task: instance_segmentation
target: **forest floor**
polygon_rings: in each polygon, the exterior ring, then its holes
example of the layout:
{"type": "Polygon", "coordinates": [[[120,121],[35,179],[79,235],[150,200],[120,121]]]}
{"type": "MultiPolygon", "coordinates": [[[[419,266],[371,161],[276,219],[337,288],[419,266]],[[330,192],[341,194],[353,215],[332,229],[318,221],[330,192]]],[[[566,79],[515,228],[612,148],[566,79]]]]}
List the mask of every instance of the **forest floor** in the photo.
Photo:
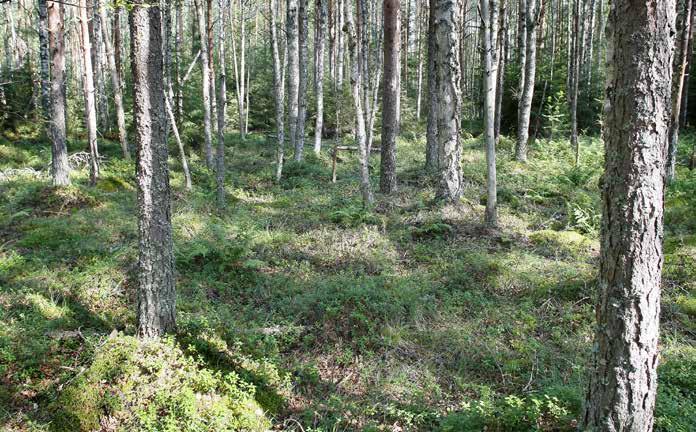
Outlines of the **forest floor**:
{"type": "MultiPolygon", "coordinates": [[[[574,430],[582,415],[583,384],[592,344],[598,251],[599,201],[602,149],[598,139],[583,138],[581,164],[576,168],[567,141],[540,140],[534,145],[527,165],[512,161],[512,141],[503,138],[499,150],[500,228],[492,231],[482,225],[485,174],[481,140],[465,140],[463,162],[466,189],[461,204],[444,206],[434,201],[435,180],[423,171],[424,140],[417,133],[399,141],[399,192],[390,198],[378,194],[375,209],[362,210],[354,156],[341,156],[336,184],[331,183],[331,162],[328,155],[287,164],[283,182],[273,182],[275,145],[253,134],[243,144],[228,136],[228,206],[223,212],[215,208],[214,179],[194,154],[192,162],[194,190],[186,193],[176,153],[172,153],[173,223],[178,295],[178,335],[163,344],[186,366],[168,365],[189,372],[169,394],[139,395],[111,356],[131,349],[123,358],[132,362],[138,345],[126,336],[134,333],[137,230],[133,165],[118,158],[118,145],[104,142],[102,179],[91,189],[84,169],[74,172],[74,186],[61,190],[50,187],[47,177],[9,171],[29,167],[46,172],[51,150],[38,137],[6,136],[0,147],[0,213],[0,430],[129,430],[198,430],[216,429],[196,417],[202,393],[229,395],[232,388],[253,399],[248,404],[276,430],[359,431],[574,430]]],[[[696,174],[684,169],[668,192],[657,430],[696,431],[696,191],[696,174]]],[[[156,366],[141,366],[138,377],[166,369],[167,356],[161,356],[156,366]]],[[[683,144],[686,153],[695,138],[688,135],[683,144]]],[[[379,159],[372,159],[373,174],[378,172],[379,159]]],[[[83,146],[74,142],[71,153],[83,146]]]]}

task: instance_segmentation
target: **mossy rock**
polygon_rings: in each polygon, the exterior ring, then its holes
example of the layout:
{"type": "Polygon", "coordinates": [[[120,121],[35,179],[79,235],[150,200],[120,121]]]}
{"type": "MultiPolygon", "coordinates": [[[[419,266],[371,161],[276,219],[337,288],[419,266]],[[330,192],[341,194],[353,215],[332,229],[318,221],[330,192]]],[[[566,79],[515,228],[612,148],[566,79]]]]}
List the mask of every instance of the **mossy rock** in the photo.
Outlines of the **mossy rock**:
{"type": "Polygon", "coordinates": [[[253,386],[243,381],[235,373],[224,373],[204,368],[200,360],[186,356],[172,339],[154,339],[140,340],[129,336],[113,335],[97,351],[90,367],[67,387],[53,407],[56,412],[55,431],[87,431],[107,429],[117,431],[198,431],[203,430],[264,432],[271,427],[260,405],[254,399],[255,390],[253,386]]]}
{"type": "Polygon", "coordinates": [[[124,179],[120,177],[112,176],[107,176],[107,177],[100,179],[98,183],[97,188],[105,192],[131,191],[135,190],[134,186],[124,179]]]}
{"type": "Polygon", "coordinates": [[[529,237],[531,241],[542,255],[547,256],[554,256],[564,258],[586,258],[590,256],[593,251],[598,249],[596,243],[583,235],[575,231],[565,231],[543,230],[532,233],[529,237]]]}

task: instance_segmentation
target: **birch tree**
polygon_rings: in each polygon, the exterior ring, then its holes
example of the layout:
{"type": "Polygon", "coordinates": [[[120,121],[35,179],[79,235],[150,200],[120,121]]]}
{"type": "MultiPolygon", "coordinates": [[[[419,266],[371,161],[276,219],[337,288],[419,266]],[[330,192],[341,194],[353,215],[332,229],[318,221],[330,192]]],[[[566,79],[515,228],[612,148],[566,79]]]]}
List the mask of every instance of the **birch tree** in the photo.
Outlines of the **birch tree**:
{"type": "Polygon", "coordinates": [[[200,58],[202,70],[202,90],[204,118],[204,133],[205,145],[204,149],[206,165],[209,169],[213,169],[214,165],[212,146],[212,122],[210,89],[211,91],[208,48],[208,44],[206,32],[207,27],[202,2],[204,0],[194,0],[194,4],[197,18],[201,54],[200,58]]]}
{"type": "Polygon", "coordinates": [[[324,117],[324,69],[325,47],[327,16],[327,4],[328,0],[316,0],[316,5],[315,12],[316,18],[315,41],[315,89],[317,109],[316,117],[314,151],[317,155],[321,152],[324,117]]]}
{"type": "Polygon", "coordinates": [[[498,58],[497,54],[498,16],[498,5],[497,0],[481,0],[481,12],[483,23],[484,79],[484,90],[485,94],[484,101],[485,147],[487,171],[487,197],[485,215],[485,223],[490,226],[497,226],[497,183],[496,160],[495,115],[498,58]]]}
{"type": "Polygon", "coordinates": [[[458,201],[462,192],[462,183],[460,127],[460,115],[461,97],[459,85],[460,81],[459,44],[459,0],[436,0],[432,11],[434,18],[434,55],[435,85],[436,99],[437,139],[438,143],[440,179],[438,191],[438,196],[450,202],[458,201]]]}

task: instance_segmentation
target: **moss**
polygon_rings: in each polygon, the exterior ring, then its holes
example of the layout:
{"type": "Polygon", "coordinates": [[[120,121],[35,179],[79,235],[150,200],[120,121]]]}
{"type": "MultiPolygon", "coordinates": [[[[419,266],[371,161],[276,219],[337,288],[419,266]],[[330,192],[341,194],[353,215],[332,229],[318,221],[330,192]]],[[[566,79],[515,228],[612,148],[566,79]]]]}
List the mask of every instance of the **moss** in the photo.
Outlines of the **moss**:
{"type": "Polygon", "coordinates": [[[596,249],[596,243],[576,231],[565,231],[543,230],[532,233],[530,236],[531,241],[544,256],[557,256],[563,258],[579,258],[588,257],[592,251],[596,249]]]}
{"type": "Polygon", "coordinates": [[[57,431],[87,431],[96,430],[108,425],[110,430],[176,431],[197,431],[201,430],[234,431],[238,430],[255,431],[266,431],[270,424],[254,398],[255,388],[243,381],[235,373],[223,373],[204,368],[199,360],[186,356],[171,339],[155,340],[143,340],[121,335],[112,335],[98,350],[92,364],[67,387],[54,407],[57,411],[54,424],[57,431]]]}

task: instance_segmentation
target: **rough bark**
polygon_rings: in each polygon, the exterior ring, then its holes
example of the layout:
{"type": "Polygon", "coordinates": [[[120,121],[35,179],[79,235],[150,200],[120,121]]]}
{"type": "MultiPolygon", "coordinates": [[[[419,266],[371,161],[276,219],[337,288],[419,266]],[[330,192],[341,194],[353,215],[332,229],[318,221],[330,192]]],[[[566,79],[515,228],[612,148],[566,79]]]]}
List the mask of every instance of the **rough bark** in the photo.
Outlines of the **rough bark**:
{"type": "Polygon", "coordinates": [[[362,104],[363,102],[361,95],[362,73],[358,56],[358,38],[354,21],[352,7],[349,1],[345,1],[345,19],[346,23],[345,30],[348,44],[351,68],[351,76],[350,80],[356,120],[355,137],[356,143],[359,150],[360,168],[360,184],[363,201],[363,205],[366,207],[372,206],[374,199],[371,187],[369,173],[369,157],[367,144],[365,118],[362,104]]]}
{"type": "Polygon", "coordinates": [[[90,156],[90,184],[95,185],[99,176],[99,157],[97,143],[97,124],[95,100],[94,77],[92,67],[91,44],[88,20],[86,0],[80,0],[79,17],[81,33],[80,45],[82,56],[83,75],[82,79],[85,104],[85,120],[88,137],[90,156]]]}
{"type": "Polygon", "coordinates": [[[505,0],[502,0],[498,33],[498,60],[497,83],[495,109],[495,127],[494,131],[497,144],[500,140],[500,136],[502,116],[502,107],[505,78],[505,72],[508,49],[508,15],[505,0]]]}
{"type": "Polygon", "coordinates": [[[675,27],[675,0],[655,2],[638,2],[627,0],[611,1],[608,27],[607,70],[604,131],[606,155],[602,198],[603,212],[596,337],[584,420],[585,430],[615,432],[647,432],[653,430],[657,378],[660,289],[662,265],[665,147],[670,125],[672,67],[675,27]]]}
{"type": "Polygon", "coordinates": [[[436,0],[433,10],[435,22],[434,34],[435,38],[434,55],[436,75],[436,92],[437,106],[436,110],[439,158],[440,182],[438,190],[438,196],[448,201],[457,202],[462,194],[462,177],[461,158],[462,152],[460,138],[460,95],[459,30],[458,20],[460,15],[459,10],[459,0],[436,0]]]}
{"type": "Polygon", "coordinates": [[[206,32],[207,27],[202,2],[204,0],[196,0],[194,1],[197,18],[199,34],[200,48],[201,53],[200,58],[202,69],[202,90],[204,118],[204,131],[205,147],[204,147],[206,166],[212,170],[214,166],[212,144],[212,116],[211,112],[210,81],[210,73],[208,47],[206,32]]]}
{"type": "Polygon", "coordinates": [[[518,102],[518,137],[515,148],[515,156],[517,160],[526,160],[527,154],[527,148],[520,148],[521,141],[519,137],[520,132],[520,125],[523,114],[521,111],[523,107],[522,101],[526,86],[527,45],[528,40],[527,35],[527,24],[528,2],[534,0],[519,0],[518,5],[518,53],[519,75],[518,102]]]}
{"type": "Polygon", "coordinates": [[[130,12],[131,46],[131,67],[133,78],[133,90],[135,139],[137,151],[138,216],[139,222],[139,245],[137,307],[137,322],[138,334],[143,337],[157,337],[175,330],[175,307],[176,300],[173,263],[170,190],[168,166],[168,152],[165,133],[166,111],[163,66],[161,12],[157,0],[134,0],[130,12]]]}
{"type": "MultiPolygon", "coordinates": [[[[114,47],[112,47],[106,26],[102,25],[103,35],[103,40],[105,44],[106,55],[113,89],[113,94],[117,117],[117,123],[119,134],[119,140],[124,158],[128,160],[130,156],[127,137],[122,89],[120,78],[116,65],[114,51],[114,47]]],[[[99,6],[99,15],[102,23],[108,22],[107,19],[105,1],[102,0],[99,6]]]]}
{"type": "Polygon", "coordinates": [[[64,12],[62,4],[51,1],[47,2],[47,18],[49,54],[51,64],[50,68],[49,121],[49,134],[52,144],[52,165],[51,165],[53,185],[58,186],[65,186],[70,184],[70,168],[68,160],[66,141],[66,120],[65,101],[66,97],[65,84],[65,55],[64,32],[64,12]]]}
{"type": "Polygon", "coordinates": [[[387,194],[395,192],[397,188],[396,169],[396,141],[398,126],[397,120],[398,116],[396,100],[399,95],[399,90],[400,41],[400,0],[384,0],[383,4],[384,10],[384,63],[383,100],[381,155],[380,188],[381,192],[387,194]]]}
{"type": "Polygon", "coordinates": [[[483,27],[484,39],[483,43],[484,57],[484,108],[485,142],[487,170],[487,197],[485,215],[485,223],[490,226],[497,226],[497,183],[496,160],[495,113],[497,81],[497,74],[498,56],[497,52],[498,20],[498,5],[497,0],[481,0],[481,12],[483,19],[483,27]]]}
{"type": "Polygon", "coordinates": [[[315,134],[314,151],[317,155],[321,152],[324,117],[324,74],[325,40],[327,16],[327,0],[316,0],[316,18],[317,16],[315,39],[315,89],[317,109],[315,128],[315,134]]]}

